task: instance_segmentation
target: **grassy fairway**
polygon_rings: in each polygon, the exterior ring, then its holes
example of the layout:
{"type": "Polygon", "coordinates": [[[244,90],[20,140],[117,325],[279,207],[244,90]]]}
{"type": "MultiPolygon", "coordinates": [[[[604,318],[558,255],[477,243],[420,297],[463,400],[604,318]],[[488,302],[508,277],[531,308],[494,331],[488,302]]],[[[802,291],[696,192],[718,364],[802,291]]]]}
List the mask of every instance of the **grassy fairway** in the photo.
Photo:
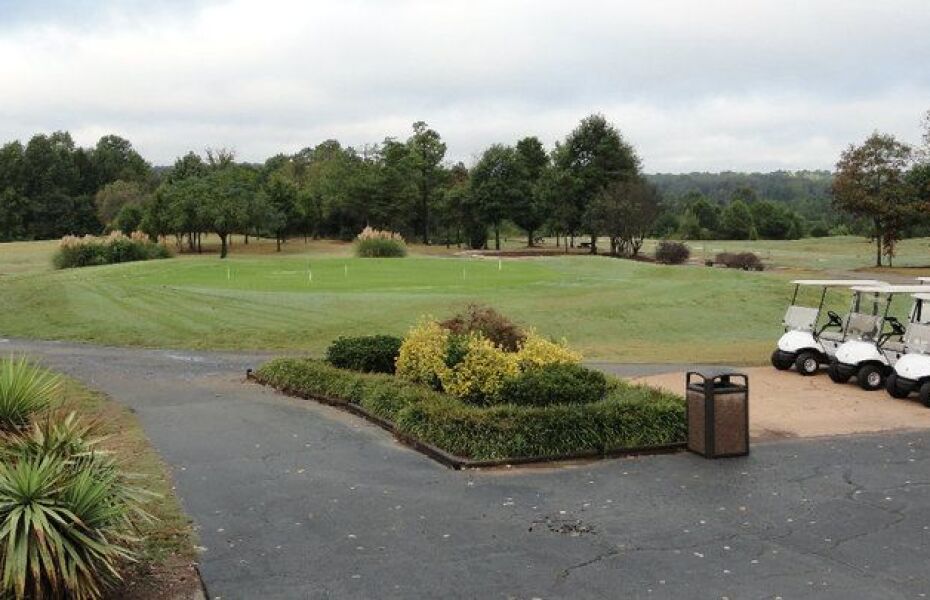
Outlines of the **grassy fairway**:
{"type": "MultiPolygon", "coordinates": [[[[443,317],[472,301],[487,303],[545,334],[565,338],[591,359],[634,361],[692,361],[754,363],[765,361],[780,331],[779,324],[790,291],[785,281],[796,269],[751,273],[693,266],[668,267],[600,257],[572,256],[502,260],[418,255],[403,259],[357,259],[349,257],[347,244],[292,242],[284,254],[269,253],[270,243],[253,243],[247,249],[239,244],[226,262],[213,255],[53,272],[46,265],[54,243],[0,244],[0,335],[82,340],[105,344],[187,348],[307,350],[318,354],[338,335],[403,332],[423,313],[443,317]]],[[[862,239],[837,238],[788,242],[706,242],[710,248],[740,249],[751,246],[765,255],[768,248],[775,265],[830,272],[870,264],[859,255],[870,248],[862,239]]],[[[922,264],[928,240],[910,240],[904,248],[901,263],[922,264]]]]}
{"type": "Polygon", "coordinates": [[[295,256],[241,256],[222,262],[211,256],[5,276],[0,291],[0,331],[3,335],[86,340],[104,344],[207,348],[265,348],[322,351],[335,336],[378,332],[401,333],[423,313],[444,316],[469,301],[485,302],[550,336],[566,337],[590,358],[641,361],[704,360],[742,362],[763,360],[775,338],[787,289],[779,276],[694,267],[665,267],[599,257],[573,257],[502,261],[449,258],[365,259],[295,256]]]}

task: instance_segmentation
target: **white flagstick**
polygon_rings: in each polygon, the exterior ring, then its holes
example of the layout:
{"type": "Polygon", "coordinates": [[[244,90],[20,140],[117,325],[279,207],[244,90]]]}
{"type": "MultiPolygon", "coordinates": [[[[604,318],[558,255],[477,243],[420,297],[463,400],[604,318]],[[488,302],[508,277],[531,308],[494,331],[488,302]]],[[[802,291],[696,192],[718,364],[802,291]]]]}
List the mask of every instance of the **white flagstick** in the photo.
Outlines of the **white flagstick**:
{"type": "Polygon", "coordinates": [[[231,268],[229,267],[227,267],[227,281],[231,280],[231,268]]]}
{"type": "Polygon", "coordinates": [[[312,270],[308,268],[308,283],[311,283],[312,281],[312,270]]]}
{"type": "Polygon", "coordinates": [[[462,279],[465,280],[466,278],[466,270],[464,266],[463,265],[462,274],[462,279]]]}
{"type": "Polygon", "coordinates": [[[348,267],[346,263],[344,266],[344,275],[347,279],[348,273],[348,267]]]}
{"type": "Polygon", "coordinates": [[[502,269],[502,259],[499,258],[498,265],[499,271],[503,270],[502,269]]]}

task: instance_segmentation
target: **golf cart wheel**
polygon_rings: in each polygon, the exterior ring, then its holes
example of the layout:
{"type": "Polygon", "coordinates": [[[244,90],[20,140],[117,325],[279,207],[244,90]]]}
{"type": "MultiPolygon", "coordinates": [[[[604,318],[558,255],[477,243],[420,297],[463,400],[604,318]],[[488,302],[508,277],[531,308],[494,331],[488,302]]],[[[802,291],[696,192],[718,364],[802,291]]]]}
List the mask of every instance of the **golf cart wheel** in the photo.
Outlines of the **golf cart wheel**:
{"type": "Polygon", "coordinates": [[[818,356],[812,352],[800,352],[794,362],[794,364],[799,374],[806,376],[811,376],[817,373],[819,369],[819,364],[818,356]]]}
{"type": "Polygon", "coordinates": [[[861,367],[857,373],[857,382],[862,389],[868,391],[874,391],[882,387],[886,381],[881,367],[873,364],[866,364],[861,367]]]}
{"type": "Polygon", "coordinates": [[[893,398],[903,399],[909,397],[910,390],[903,387],[898,383],[898,377],[897,373],[891,373],[886,380],[886,390],[893,398]]]}
{"type": "Polygon", "coordinates": [[[838,361],[834,359],[828,368],[828,374],[831,380],[836,383],[847,383],[851,377],[851,375],[844,372],[839,365],[838,361]]]}
{"type": "Polygon", "coordinates": [[[778,370],[784,371],[785,370],[789,370],[794,363],[794,358],[792,354],[776,349],[771,356],[771,364],[778,370]]]}
{"type": "Polygon", "coordinates": [[[921,402],[925,407],[930,408],[930,381],[925,381],[921,386],[919,392],[919,397],[921,402]]]}

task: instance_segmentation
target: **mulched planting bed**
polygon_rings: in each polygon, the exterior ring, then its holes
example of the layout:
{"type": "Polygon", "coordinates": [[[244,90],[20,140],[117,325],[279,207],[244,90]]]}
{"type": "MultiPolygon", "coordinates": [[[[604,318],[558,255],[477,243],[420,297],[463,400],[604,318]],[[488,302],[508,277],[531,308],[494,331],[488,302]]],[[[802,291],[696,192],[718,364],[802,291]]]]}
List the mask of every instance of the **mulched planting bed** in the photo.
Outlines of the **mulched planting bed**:
{"type": "Polygon", "coordinates": [[[271,361],[249,375],[255,380],[288,394],[337,406],[374,422],[395,434],[399,440],[454,468],[469,468],[600,457],[637,453],[674,451],[683,447],[686,429],[684,403],[680,396],[610,378],[608,394],[602,400],[585,404],[556,404],[544,406],[518,406],[511,404],[476,406],[423,385],[409,383],[391,375],[360,373],[334,367],[322,361],[311,359],[284,358],[271,361]]]}

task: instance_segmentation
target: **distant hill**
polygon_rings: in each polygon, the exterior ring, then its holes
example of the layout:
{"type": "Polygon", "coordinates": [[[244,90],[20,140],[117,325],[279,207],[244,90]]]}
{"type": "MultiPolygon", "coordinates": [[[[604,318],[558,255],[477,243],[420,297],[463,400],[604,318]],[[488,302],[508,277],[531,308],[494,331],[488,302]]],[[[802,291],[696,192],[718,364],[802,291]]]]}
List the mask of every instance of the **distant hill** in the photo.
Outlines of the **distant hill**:
{"type": "Polygon", "coordinates": [[[680,198],[695,191],[720,204],[726,204],[736,191],[752,190],[758,198],[785,204],[811,221],[823,219],[830,210],[830,197],[829,192],[833,175],[828,171],[778,171],[767,173],[728,172],[715,173],[699,172],[681,174],[656,173],[646,177],[656,185],[669,204],[675,205],[680,198]]]}

